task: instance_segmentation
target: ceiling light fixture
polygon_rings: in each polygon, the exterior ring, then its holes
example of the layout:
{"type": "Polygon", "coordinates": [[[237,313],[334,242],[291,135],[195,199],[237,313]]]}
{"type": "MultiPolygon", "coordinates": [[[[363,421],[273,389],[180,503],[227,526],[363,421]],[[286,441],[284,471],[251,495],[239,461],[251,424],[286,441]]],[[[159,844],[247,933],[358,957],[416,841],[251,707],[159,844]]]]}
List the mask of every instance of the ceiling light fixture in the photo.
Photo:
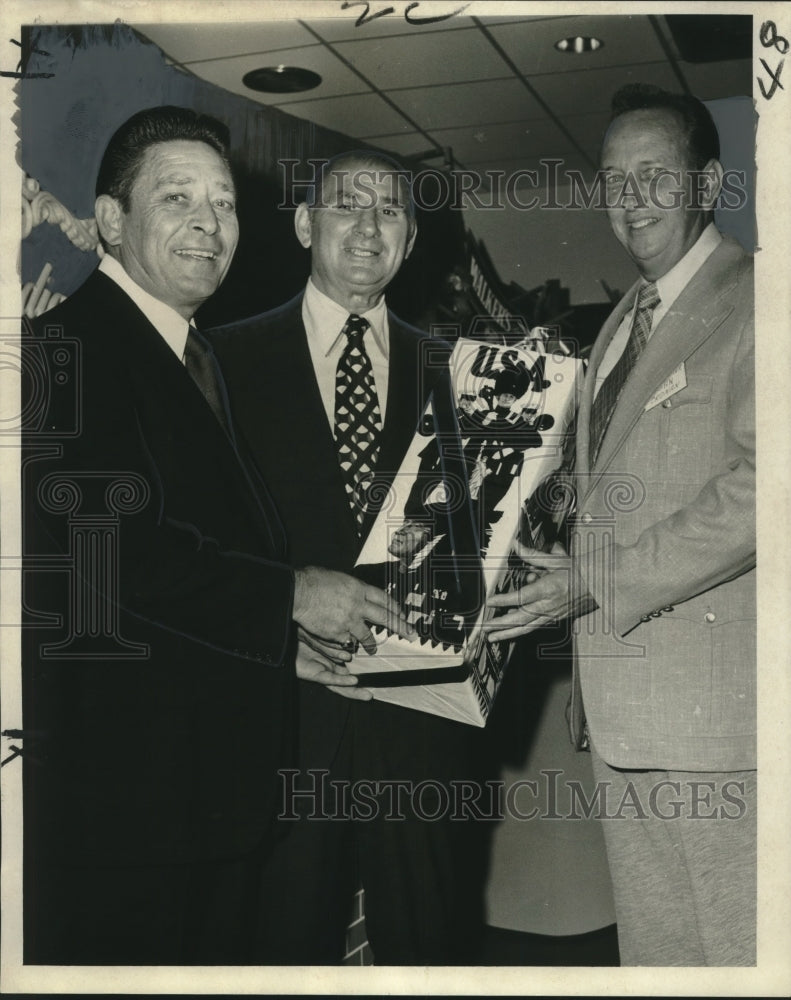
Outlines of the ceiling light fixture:
{"type": "Polygon", "coordinates": [[[319,74],[303,68],[287,66],[282,64],[277,66],[259,68],[245,74],[242,81],[245,86],[252,90],[260,92],[281,94],[302,92],[316,88],[321,84],[322,78],[319,74]]]}
{"type": "Polygon", "coordinates": [[[604,42],[598,38],[582,36],[574,36],[559,40],[555,44],[555,48],[560,51],[569,54],[581,54],[589,52],[594,52],[603,47],[604,42]]]}

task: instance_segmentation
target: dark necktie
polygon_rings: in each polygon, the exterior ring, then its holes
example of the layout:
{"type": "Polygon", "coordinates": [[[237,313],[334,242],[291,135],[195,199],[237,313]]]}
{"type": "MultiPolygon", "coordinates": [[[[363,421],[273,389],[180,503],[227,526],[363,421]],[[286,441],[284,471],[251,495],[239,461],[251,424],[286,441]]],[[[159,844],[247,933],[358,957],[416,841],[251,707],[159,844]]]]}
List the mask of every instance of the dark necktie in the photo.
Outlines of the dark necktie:
{"type": "Polygon", "coordinates": [[[347,342],[337,365],[334,422],[334,432],[339,462],[343,474],[347,495],[360,530],[367,508],[367,490],[373,477],[379,451],[382,425],[378,399],[370,360],[363,345],[363,336],[369,325],[367,320],[355,314],[350,314],[342,331],[347,336],[347,342]]]}
{"type": "Polygon", "coordinates": [[[185,350],[185,367],[205,398],[219,422],[229,437],[233,438],[224,390],[214,354],[209,344],[194,327],[190,325],[185,350]]]}
{"type": "Polygon", "coordinates": [[[644,283],[639,290],[636,308],[630,335],[625,348],[617,362],[602,384],[592,406],[590,421],[590,468],[594,465],[609,422],[622,389],[639,356],[646,345],[651,326],[653,311],[661,300],[656,285],[652,283],[644,283]]]}

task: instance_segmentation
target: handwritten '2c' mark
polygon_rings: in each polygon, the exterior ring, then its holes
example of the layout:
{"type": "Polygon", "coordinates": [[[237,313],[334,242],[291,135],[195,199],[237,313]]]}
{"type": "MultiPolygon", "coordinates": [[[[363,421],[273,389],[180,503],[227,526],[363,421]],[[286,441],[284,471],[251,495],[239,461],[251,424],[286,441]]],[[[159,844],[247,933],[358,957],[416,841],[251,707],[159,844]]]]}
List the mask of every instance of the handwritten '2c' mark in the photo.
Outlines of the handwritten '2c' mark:
{"type": "MultiPolygon", "coordinates": [[[[762,23],[759,34],[759,38],[764,48],[773,48],[783,56],[788,52],[790,44],[788,39],[778,34],[774,21],[767,21],[762,23]]],[[[784,59],[780,60],[774,73],[763,57],[760,61],[771,81],[768,91],[761,77],[757,78],[760,89],[764,98],[768,100],[772,98],[778,87],[783,91],[784,87],[780,81],[780,76],[784,63],[784,59]]]]}
{"type": "MultiPolygon", "coordinates": [[[[370,3],[365,0],[345,0],[341,5],[341,10],[347,10],[356,7],[364,7],[363,11],[355,21],[355,26],[359,27],[380,17],[395,13],[395,8],[391,6],[382,8],[372,13],[370,11],[370,3]]],[[[410,25],[422,25],[440,22],[451,18],[459,14],[468,7],[469,3],[465,4],[453,11],[446,14],[420,17],[412,16],[412,11],[420,6],[419,0],[414,0],[404,9],[404,18],[410,25]]]]}

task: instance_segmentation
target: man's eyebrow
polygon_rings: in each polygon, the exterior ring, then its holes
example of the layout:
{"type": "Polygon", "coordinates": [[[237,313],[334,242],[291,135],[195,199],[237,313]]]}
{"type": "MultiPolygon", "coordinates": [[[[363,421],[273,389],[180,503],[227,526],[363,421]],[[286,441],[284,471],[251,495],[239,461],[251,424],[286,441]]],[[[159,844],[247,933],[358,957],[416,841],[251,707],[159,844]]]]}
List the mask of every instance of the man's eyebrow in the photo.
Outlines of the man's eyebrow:
{"type": "MultiPolygon", "coordinates": [[[[196,182],[195,176],[190,174],[168,174],[158,179],[155,184],[155,188],[159,188],[171,185],[183,185],[196,182]]],[[[230,192],[235,194],[235,187],[231,182],[223,181],[217,185],[221,190],[230,192]]]]}
{"type": "MultiPolygon", "coordinates": [[[[637,162],[637,168],[641,167],[661,164],[665,162],[664,157],[656,156],[652,157],[647,157],[637,162]]],[[[606,171],[608,170],[618,172],[622,172],[623,168],[617,165],[605,163],[599,169],[606,171]]]]}
{"type": "Polygon", "coordinates": [[[169,174],[159,178],[154,187],[160,187],[172,184],[186,184],[194,181],[195,179],[193,175],[179,174],[169,174]]]}

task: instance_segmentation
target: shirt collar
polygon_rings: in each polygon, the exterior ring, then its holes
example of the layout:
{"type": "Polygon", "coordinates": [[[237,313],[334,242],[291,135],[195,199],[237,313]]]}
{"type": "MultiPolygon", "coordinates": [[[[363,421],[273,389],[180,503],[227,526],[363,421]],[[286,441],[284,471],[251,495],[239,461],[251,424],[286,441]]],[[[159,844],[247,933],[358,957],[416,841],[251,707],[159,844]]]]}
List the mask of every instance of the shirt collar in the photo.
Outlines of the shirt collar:
{"type": "Polygon", "coordinates": [[[146,291],[133,280],[117,260],[106,253],[100,262],[99,270],[116,283],[134,302],[178,357],[182,361],[189,330],[189,322],[172,308],[146,291]]]}
{"type": "Polygon", "coordinates": [[[667,311],[693,276],[719,244],[722,238],[713,222],[708,225],[695,243],[685,255],[665,274],[659,278],[655,282],[661,301],[662,311],[667,311]]]}
{"type": "MultiPolygon", "coordinates": [[[[347,310],[318,289],[310,277],[306,287],[304,299],[304,308],[308,321],[306,325],[309,335],[319,341],[323,355],[328,356],[338,343],[349,315],[347,310]]],[[[388,357],[387,310],[384,296],[382,296],[377,305],[365,312],[358,314],[368,320],[372,334],[379,349],[385,358],[388,357]]]]}

